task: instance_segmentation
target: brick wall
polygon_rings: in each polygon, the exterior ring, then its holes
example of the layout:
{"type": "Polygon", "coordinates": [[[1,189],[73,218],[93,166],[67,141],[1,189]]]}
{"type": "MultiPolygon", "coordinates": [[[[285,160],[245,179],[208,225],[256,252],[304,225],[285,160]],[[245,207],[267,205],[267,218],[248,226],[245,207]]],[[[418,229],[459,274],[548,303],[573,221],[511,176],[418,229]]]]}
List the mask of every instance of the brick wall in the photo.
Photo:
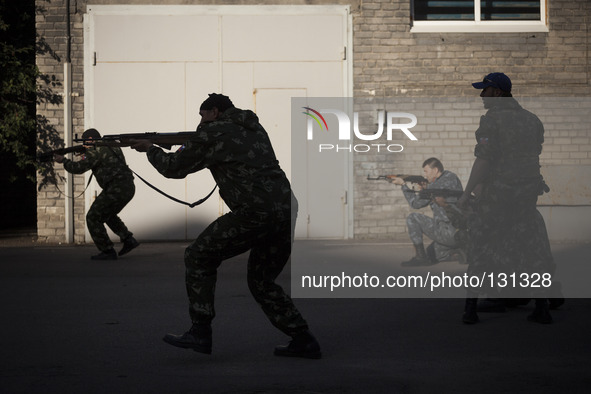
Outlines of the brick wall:
{"type": "MultiPolygon", "coordinates": [[[[591,3],[587,0],[549,0],[549,33],[486,33],[454,34],[410,33],[410,2],[406,0],[304,1],[259,1],[244,0],[222,2],[226,4],[350,4],[353,22],[353,68],[354,96],[381,99],[396,97],[475,97],[478,93],[469,85],[491,71],[503,71],[513,79],[515,96],[545,97],[550,96],[589,96],[590,79],[589,53],[591,48],[589,26],[591,3]]],[[[467,122],[443,126],[435,121],[415,143],[404,143],[404,153],[392,155],[355,155],[354,163],[355,183],[355,238],[405,239],[405,218],[410,211],[400,191],[385,182],[369,184],[365,180],[368,171],[420,173],[423,160],[434,155],[442,160],[446,168],[455,172],[466,182],[472,161],[474,123],[467,122]]],[[[124,1],[118,0],[71,0],[72,57],[73,77],[73,126],[76,133],[84,129],[83,43],[83,16],[87,4],[218,4],[221,2],[181,0],[124,1]]],[[[37,5],[46,10],[37,15],[37,31],[61,58],[57,61],[49,56],[39,56],[37,62],[41,72],[52,75],[62,82],[66,47],[65,0],[37,0],[37,5]]],[[[542,157],[542,165],[591,165],[591,138],[588,130],[563,130],[547,134],[542,157]]],[[[52,186],[38,193],[38,239],[50,242],[64,242],[64,197],[52,186]]],[[[63,107],[41,104],[37,111],[45,115],[59,131],[63,133],[63,107]]],[[[74,200],[75,226],[75,242],[84,242],[84,198],[74,200]]],[[[75,176],[75,196],[84,190],[83,176],[75,176]]]]}
{"type": "MultiPolygon", "coordinates": [[[[472,88],[471,83],[494,71],[504,72],[512,78],[515,97],[589,96],[590,79],[589,53],[591,46],[589,28],[591,1],[549,0],[549,33],[414,33],[410,33],[410,1],[364,1],[353,15],[354,33],[354,97],[373,97],[378,101],[393,97],[473,97],[477,99],[479,92],[472,88]]],[[[404,173],[422,174],[421,163],[431,156],[440,158],[447,169],[456,173],[465,185],[473,162],[474,132],[478,125],[465,118],[461,123],[448,122],[434,123],[418,136],[418,142],[404,141],[404,152],[395,154],[357,154],[354,159],[355,191],[354,225],[356,238],[375,238],[407,240],[405,218],[411,210],[398,187],[385,183],[367,182],[367,174],[404,173]]],[[[551,119],[545,125],[547,131],[541,166],[574,164],[591,166],[591,130],[578,128],[560,129],[549,123],[551,119]]],[[[428,207],[423,213],[430,214],[428,207]]]]}
{"type": "MultiPolygon", "coordinates": [[[[59,85],[53,88],[54,92],[63,95],[64,65],[66,58],[67,45],[66,34],[66,0],[36,0],[38,10],[36,18],[37,35],[44,38],[58,58],[49,55],[37,56],[37,62],[40,72],[55,78],[59,85]]],[[[84,127],[83,45],[83,7],[80,1],[72,0],[70,7],[72,82],[72,104],[73,118],[72,123],[73,129],[77,132],[83,131],[84,127]]],[[[57,187],[49,186],[39,191],[37,200],[38,230],[38,241],[56,243],[65,241],[65,227],[64,222],[65,208],[64,197],[60,190],[65,191],[66,187],[60,179],[57,187]]],[[[37,106],[37,112],[46,116],[47,120],[58,130],[63,138],[64,122],[63,105],[57,105],[42,103],[37,106]]],[[[85,220],[84,197],[74,198],[74,242],[79,243],[84,242],[85,226],[85,220]]],[[[84,189],[84,176],[74,176],[74,196],[80,195],[84,189]]],[[[56,163],[59,174],[65,175],[62,166],[56,163]]]]}

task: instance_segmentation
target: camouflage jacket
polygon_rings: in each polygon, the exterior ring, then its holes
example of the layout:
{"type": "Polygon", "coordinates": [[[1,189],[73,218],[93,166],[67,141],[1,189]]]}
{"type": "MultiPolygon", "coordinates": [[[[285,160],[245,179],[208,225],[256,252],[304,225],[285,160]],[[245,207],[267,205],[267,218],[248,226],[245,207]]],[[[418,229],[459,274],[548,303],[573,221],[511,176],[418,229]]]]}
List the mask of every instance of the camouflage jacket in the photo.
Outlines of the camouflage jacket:
{"type": "Polygon", "coordinates": [[[225,111],[217,121],[199,124],[194,136],[177,152],[167,153],[154,145],[146,152],[150,163],[164,176],[170,178],[183,178],[189,174],[206,168],[209,169],[219,188],[220,196],[234,213],[249,216],[254,214],[260,217],[268,217],[270,214],[275,217],[289,219],[291,211],[291,189],[290,184],[276,157],[267,133],[259,122],[258,118],[252,111],[232,108],[225,111]]]}
{"type": "Polygon", "coordinates": [[[542,150],[542,145],[544,141],[544,128],[537,116],[522,108],[514,98],[499,98],[492,101],[492,106],[485,115],[481,117],[480,125],[475,134],[477,144],[475,148],[475,156],[486,160],[492,164],[489,182],[500,180],[504,183],[520,184],[525,180],[537,180],[540,176],[539,156],[542,150]]]}
{"type": "MultiPolygon", "coordinates": [[[[450,221],[446,214],[445,209],[429,199],[420,198],[418,194],[413,191],[407,186],[403,184],[402,189],[403,193],[410,206],[415,209],[425,208],[429,204],[433,212],[433,218],[438,222],[442,221],[446,223],[450,221]]],[[[445,169],[441,176],[427,186],[427,189],[449,189],[462,191],[463,189],[460,179],[453,173],[445,169]]],[[[455,203],[458,199],[454,197],[450,197],[445,200],[451,203],[455,203]]]]}
{"type": "Polygon", "coordinates": [[[100,187],[104,189],[112,183],[129,182],[133,183],[133,176],[131,171],[127,165],[121,149],[117,147],[98,146],[100,147],[88,148],[80,161],[74,161],[64,158],[63,165],[66,171],[76,174],[81,174],[91,169],[100,187]]]}

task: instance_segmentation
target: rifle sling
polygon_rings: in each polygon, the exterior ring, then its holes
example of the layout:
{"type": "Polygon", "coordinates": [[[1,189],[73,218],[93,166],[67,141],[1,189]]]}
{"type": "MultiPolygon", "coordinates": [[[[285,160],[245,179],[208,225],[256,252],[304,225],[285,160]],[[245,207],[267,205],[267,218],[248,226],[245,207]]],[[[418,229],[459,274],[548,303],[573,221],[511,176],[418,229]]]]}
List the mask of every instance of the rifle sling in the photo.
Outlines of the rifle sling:
{"type": "Polygon", "coordinates": [[[92,180],[94,174],[92,172],[88,180],[85,188],[79,195],[75,196],[69,196],[65,193],[60,190],[58,184],[57,186],[57,182],[54,184],[59,193],[60,193],[66,197],[66,198],[70,198],[73,199],[81,197],[86,191],[88,188],[92,180]]]}
{"type": "MultiPolygon", "coordinates": [[[[172,200],[178,203],[189,206],[191,208],[192,208],[205,202],[214,192],[217,188],[217,183],[208,195],[201,199],[195,202],[191,203],[186,202],[169,195],[151,184],[138,174],[126,165],[130,170],[134,174],[148,186],[159,193],[172,200]]],[[[94,174],[93,175],[92,171],[85,188],[79,195],[75,196],[69,196],[60,190],[57,183],[55,185],[58,191],[66,197],[69,198],[78,198],[84,194],[88,188],[92,179],[94,174]]],[[[115,153],[111,146],[109,148],[120,161],[121,159],[115,153]]]]}
{"type": "Polygon", "coordinates": [[[114,153],[117,158],[125,164],[134,175],[135,175],[148,186],[159,193],[172,200],[178,203],[189,206],[191,208],[192,208],[203,203],[213,194],[217,187],[217,183],[208,195],[201,199],[195,202],[191,203],[186,202],[169,195],[163,191],[151,184],[142,177],[137,173],[130,168],[114,151],[113,147],[109,146],[107,147],[114,153]]]}
{"type": "Polygon", "coordinates": [[[159,193],[172,200],[178,203],[189,206],[191,208],[201,204],[204,202],[213,194],[217,187],[217,183],[208,195],[201,199],[195,202],[191,203],[186,202],[169,195],[151,184],[130,168],[133,174],[135,175],[148,186],[159,193]]]}

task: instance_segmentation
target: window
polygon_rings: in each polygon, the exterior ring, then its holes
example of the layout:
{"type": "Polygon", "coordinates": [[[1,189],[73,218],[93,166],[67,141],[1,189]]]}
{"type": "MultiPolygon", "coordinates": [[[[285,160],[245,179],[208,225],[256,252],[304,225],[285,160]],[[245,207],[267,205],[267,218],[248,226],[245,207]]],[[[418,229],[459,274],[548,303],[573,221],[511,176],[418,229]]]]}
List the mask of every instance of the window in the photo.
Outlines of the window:
{"type": "Polygon", "coordinates": [[[412,23],[411,32],[415,33],[426,32],[547,32],[546,17],[546,0],[411,0],[412,23]]]}

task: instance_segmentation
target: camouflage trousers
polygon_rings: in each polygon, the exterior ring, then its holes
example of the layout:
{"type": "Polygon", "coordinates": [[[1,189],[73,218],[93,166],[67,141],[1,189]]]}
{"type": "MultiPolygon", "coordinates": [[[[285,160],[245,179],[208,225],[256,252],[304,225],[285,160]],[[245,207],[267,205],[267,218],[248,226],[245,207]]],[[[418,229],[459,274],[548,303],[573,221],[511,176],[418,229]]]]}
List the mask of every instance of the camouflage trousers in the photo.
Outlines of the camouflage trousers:
{"type": "Polygon", "coordinates": [[[131,200],[135,193],[135,186],[132,180],[131,182],[120,182],[112,183],[99,194],[91,206],[86,216],[86,221],[89,232],[95,244],[100,251],[105,251],[113,248],[113,243],[110,239],[105,228],[105,223],[122,241],[133,235],[128,229],[118,215],[121,211],[131,200]]]}
{"type": "Polygon", "coordinates": [[[424,235],[434,241],[435,258],[439,261],[443,260],[449,257],[452,251],[458,247],[454,237],[456,230],[450,223],[442,222],[437,222],[432,218],[420,213],[413,212],[409,214],[406,221],[408,231],[410,238],[414,245],[422,244],[424,235]]]}
{"type": "Polygon", "coordinates": [[[270,221],[259,221],[230,212],[219,218],[207,227],[185,251],[186,287],[190,305],[189,312],[193,323],[210,323],[215,316],[214,297],[218,269],[222,261],[250,250],[247,266],[247,281],[250,292],[272,324],[287,335],[293,336],[308,329],[307,324],[295,306],[291,298],[275,281],[284,268],[291,254],[293,224],[296,220],[270,221]]]}

